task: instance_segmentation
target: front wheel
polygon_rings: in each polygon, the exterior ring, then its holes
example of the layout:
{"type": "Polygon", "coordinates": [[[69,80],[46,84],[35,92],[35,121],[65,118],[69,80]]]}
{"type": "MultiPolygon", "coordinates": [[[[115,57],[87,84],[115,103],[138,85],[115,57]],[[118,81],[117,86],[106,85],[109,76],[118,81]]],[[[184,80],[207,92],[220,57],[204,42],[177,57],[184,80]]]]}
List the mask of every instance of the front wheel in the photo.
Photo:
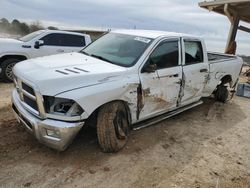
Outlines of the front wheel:
{"type": "Polygon", "coordinates": [[[105,105],[99,110],[97,120],[97,133],[99,144],[103,152],[116,152],[122,149],[126,144],[128,140],[129,132],[130,131],[127,112],[125,106],[122,102],[113,102],[105,105]]]}
{"type": "Polygon", "coordinates": [[[1,65],[2,71],[1,76],[3,80],[3,81],[8,82],[12,82],[13,80],[13,68],[17,62],[21,61],[20,60],[15,58],[9,58],[11,59],[7,59],[3,61],[1,65]]]}

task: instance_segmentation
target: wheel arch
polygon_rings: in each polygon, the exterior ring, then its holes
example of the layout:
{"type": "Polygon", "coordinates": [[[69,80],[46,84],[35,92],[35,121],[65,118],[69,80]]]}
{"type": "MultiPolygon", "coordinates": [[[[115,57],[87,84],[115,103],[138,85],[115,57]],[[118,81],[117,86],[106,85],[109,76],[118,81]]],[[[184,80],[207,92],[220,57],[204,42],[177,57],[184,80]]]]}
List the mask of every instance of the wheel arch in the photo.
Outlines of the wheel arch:
{"type": "Polygon", "coordinates": [[[228,74],[226,75],[225,75],[222,77],[217,85],[224,85],[228,83],[229,83],[230,85],[233,80],[232,75],[228,74]]]}
{"type": "Polygon", "coordinates": [[[87,126],[88,125],[93,124],[95,124],[97,119],[98,113],[99,110],[104,106],[111,103],[118,102],[123,103],[124,106],[127,113],[127,114],[129,125],[131,125],[132,121],[130,107],[129,109],[129,104],[128,102],[124,100],[119,99],[117,100],[113,100],[105,103],[99,106],[91,113],[86,121],[87,126]]]}
{"type": "Polygon", "coordinates": [[[1,57],[0,58],[0,64],[7,59],[11,58],[15,58],[20,60],[22,60],[20,61],[25,60],[29,58],[25,55],[18,55],[10,54],[8,55],[4,55],[1,57]]]}

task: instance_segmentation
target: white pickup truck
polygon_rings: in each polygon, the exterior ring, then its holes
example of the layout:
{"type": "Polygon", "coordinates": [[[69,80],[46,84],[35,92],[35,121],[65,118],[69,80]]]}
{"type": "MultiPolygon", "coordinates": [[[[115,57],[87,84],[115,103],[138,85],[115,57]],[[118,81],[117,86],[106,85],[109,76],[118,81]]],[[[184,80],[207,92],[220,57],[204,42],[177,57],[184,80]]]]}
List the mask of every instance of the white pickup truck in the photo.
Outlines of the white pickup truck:
{"type": "Polygon", "coordinates": [[[70,53],[28,60],[17,64],[14,68],[14,80],[16,87],[12,93],[13,110],[17,118],[40,142],[58,150],[65,150],[83,126],[91,125],[96,127],[98,139],[101,149],[105,152],[115,152],[123,148],[127,141],[131,129],[137,129],[147,126],[198,105],[202,103],[201,98],[211,96],[213,93],[217,101],[226,102],[229,93],[227,88],[236,86],[243,62],[241,58],[236,56],[207,52],[203,40],[197,37],[183,34],[155,31],[133,30],[117,30],[106,34],[77,53],[70,53]]]}
{"type": "Polygon", "coordinates": [[[44,56],[61,53],[80,51],[83,47],[91,42],[91,39],[89,35],[72,32],[63,31],[55,30],[40,30],[27,35],[19,39],[0,38],[0,76],[4,81],[8,82],[13,80],[12,75],[12,68],[16,63],[27,59],[44,56]]]}

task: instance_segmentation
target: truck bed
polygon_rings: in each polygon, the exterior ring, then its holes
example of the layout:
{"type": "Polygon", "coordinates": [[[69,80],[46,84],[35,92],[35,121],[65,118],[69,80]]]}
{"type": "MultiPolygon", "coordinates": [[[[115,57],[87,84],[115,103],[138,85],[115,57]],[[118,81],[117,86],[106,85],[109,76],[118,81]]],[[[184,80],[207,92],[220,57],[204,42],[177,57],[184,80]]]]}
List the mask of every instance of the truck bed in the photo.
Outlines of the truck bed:
{"type": "Polygon", "coordinates": [[[215,63],[223,61],[227,61],[228,59],[228,61],[233,59],[237,59],[237,56],[225,54],[221,53],[209,52],[206,54],[208,55],[208,59],[209,63],[215,63]]]}
{"type": "Polygon", "coordinates": [[[232,79],[232,86],[236,83],[239,76],[241,70],[242,60],[242,59],[236,56],[218,53],[208,52],[209,72],[209,78],[207,83],[204,89],[204,96],[210,96],[216,87],[220,82],[221,78],[222,78],[227,75],[230,75],[232,79]]]}

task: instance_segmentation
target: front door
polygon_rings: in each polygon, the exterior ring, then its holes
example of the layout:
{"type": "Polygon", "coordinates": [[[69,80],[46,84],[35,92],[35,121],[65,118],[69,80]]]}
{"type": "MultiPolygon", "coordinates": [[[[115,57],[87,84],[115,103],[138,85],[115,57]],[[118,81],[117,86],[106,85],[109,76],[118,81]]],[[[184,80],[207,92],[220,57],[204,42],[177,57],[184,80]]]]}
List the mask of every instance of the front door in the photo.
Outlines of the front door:
{"type": "Polygon", "coordinates": [[[208,62],[207,64],[204,60],[205,53],[204,55],[202,44],[201,41],[197,40],[188,39],[184,39],[183,42],[183,49],[184,47],[183,54],[184,59],[183,74],[183,90],[181,98],[181,105],[185,105],[194,102],[198,101],[201,98],[203,89],[206,83],[208,74],[209,67],[208,66],[208,62]]]}
{"type": "Polygon", "coordinates": [[[177,107],[177,102],[180,90],[180,86],[182,77],[182,69],[180,55],[180,43],[179,39],[168,39],[160,42],[150,55],[144,66],[141,71],[140,76],[142,92],[142,97],[143,105],[140,112],[139,116],[139,120],[143,120],[168,111],[173,109],[177,107]],[[150,66],[155,67],[155,71],[146,69],[150,66]]]}

